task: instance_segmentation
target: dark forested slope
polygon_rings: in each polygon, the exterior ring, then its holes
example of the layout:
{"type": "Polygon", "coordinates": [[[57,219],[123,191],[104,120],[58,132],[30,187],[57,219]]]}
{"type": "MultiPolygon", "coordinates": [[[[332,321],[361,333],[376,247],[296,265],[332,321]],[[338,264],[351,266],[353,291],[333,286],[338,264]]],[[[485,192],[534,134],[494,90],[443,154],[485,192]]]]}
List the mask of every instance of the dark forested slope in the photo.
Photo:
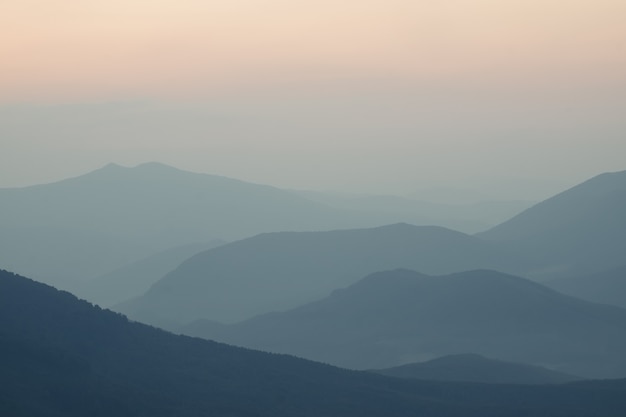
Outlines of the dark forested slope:
{"type": "Polygon", "coordinates": [[[626,381],[589,382],[553,387],[498,386],[409,381],[344,370],[287,356],[267,354],[172,334],[127,320],[121,315],[100,309],[69,294],[4,271],[0,271],[0,414],[13,417],[67,416],[231,416],[404,416],[427,415],[432,417],[587,416],[621,417],[626,409],[626,381]]]}

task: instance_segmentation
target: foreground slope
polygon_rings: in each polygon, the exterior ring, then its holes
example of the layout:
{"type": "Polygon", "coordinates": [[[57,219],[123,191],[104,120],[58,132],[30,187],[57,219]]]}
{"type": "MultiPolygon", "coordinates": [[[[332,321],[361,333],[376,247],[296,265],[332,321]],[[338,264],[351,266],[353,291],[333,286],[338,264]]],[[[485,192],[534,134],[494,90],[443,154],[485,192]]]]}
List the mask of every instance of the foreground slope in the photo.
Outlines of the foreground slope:
{"type": "Polygon", "coordinates": [[[404,416],[427,415],[433,417],[582,416],[621,416],[626,409],[626,380],[581,383],[556,387],[497,386],[409,381],[343,370],[287,356],[266,354],[171,334],[140,324],[128,322],[123,316],[97,308],[68,294],[5,271],[0,272],[0,414],[14,417],[65,416],[231,416],[404,416]]]}
{"type": "Polygon", "coordinates": [[[526,210],[509,220],[477,236],[500,243],[527,255],[534,260],[528,269],[536,278],[574,275],[597,272],[623,265],[626,251],[626,171],[602,174],[542,202],[526,210]]]}
{"type": "Polygon", "coordinates": [[[456,354],[442,357],[423,362],[408,364],[390,368],[371,371],[384,375],[406,378],[429,380],[493,383],[526,384],[549,384],[570,382],[581,378],[550,370],[542,367],[524,364],[491,359],[475,354],[456,354]]]}
{"type": "Polygon", "coordinates": [[[183,329],[187,333],[243,346],[275,352],[287,353],[340,366],[357,369],[385,368],[451,354],[471,352],[503,360],[541,365],[564,372],[585,377],[626,377],[626,309],[587,302],[560,294],[548,288],[525,279],[493,271],[480,270],[433,277],[407,270],[396,270],[372,274],[346,289],[336,291],[329,297],[289,311],[263,315],[231,326],[220,326],[210,323],[197,322],[183,329]]]}
{"type": "Polygon", "coordinates": [[[143,296],[120,307],[120,311],[136,319],[160,325],[189,322],[201,318],[222,322],[233,322],[271,311],[285,310],[328,295],[335,289],[352,284],[371,272],[402,267],[438,274],[480,268],[510,270],[515,259],[502,251],[496,245],[465,234],[438,227],[421,227],[404,224],[396,224],[377,228],[318,232],[278,233],[265,234],[229,244],[198,254],[181,265],[158,282],[143,296]]]}

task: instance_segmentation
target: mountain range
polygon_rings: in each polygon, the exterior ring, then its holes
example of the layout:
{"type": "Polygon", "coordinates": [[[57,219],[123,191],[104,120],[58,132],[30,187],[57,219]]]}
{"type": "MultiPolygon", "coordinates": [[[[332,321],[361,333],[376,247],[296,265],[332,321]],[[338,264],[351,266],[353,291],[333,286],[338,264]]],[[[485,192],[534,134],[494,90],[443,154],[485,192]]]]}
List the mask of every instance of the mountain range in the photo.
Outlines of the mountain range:
{"type": "Polygon", "coordinates": [[[220,240],[213,240],[209,242],[184,245],[165,250],[128,264],[101,276],[81,282],[76,291],[77,295],[101,306],[107,307],[115,305],[143,294],[157,281],[184,261],[197,253],[225,244],[227,242],[220,240]]]}
{"type": "Polygon", "coordinates": [[[414,198],[404,196],[356,194],[304,191],[296,192],[310,200],[329,206],[344,210],[369,213],[379,216],[381,221],[388,223],[392,220],[420,225],[437,225],[466,233],[474,233],[486,230],[510,218],[531,206],[533,202],[516,200],[496,200],[487,198],[469,203],[445,204],[421,200],[419,194],[415,194],[414,198]]]}
{"type": "Polygon", "coordinates": [[[136,319],[164,326],[170,326],[199,319],[231,323],[272,311],[282,311],[328,295],[332,290],[344,287],[373,272],[397,268],[413,269],[428,274],[440,274],[477,269],[493,269],[542,281],[591,273],[622,264],[626,246],[626,205],[622,198],[626,187],[626,172],[601,175],[534,206],[489,231],[472,236],[438,227],[419,227],[406,224],[398,224],[375,228],[311,233],[303,232],[263,234],[201,253],[183,263],[154,284],[144,295],[116,308],[136,319]]]}
{"type": "Polygon", "coordinates": [[[0,272],[0,415],[23,416],[89,415],[266,416],[297,415],[562,416],[621,416],[626,408],[626,380],[565,383],[578,378],[623,378],[626,374],[626,309],[624,263],[626,242],[626,171],[602,174],[527,209],[489,230],[471,235],[437,226],[415,226],[403,222],[374,227],[391,219],[419,221],[428,206],[434,214],[430,219],[479,220],[481,215],[464,217],[448,208],[394,196],[316,196],[213,176],[189,173],[155,163],[129,168],[112,165],[80,177],[40,186],[0,190],[0,263],[66,289],[80,290],[80,295],[128,314],[133,318],[189,335],[176,335],[138,323],[21,276],[0,272]]]}
{"type": "MultiPolygon", "coordinates": [[[[79,292],[84,281],[108,274],[131,263],[176,247],[219,239],[231,241],[266,232],[289,231],[311,231],[371,227],[398,222],[413,222],[430,225],[430,217],[422,212],[405,210],[401,211],[334,207],[304,197],[298,193],[269,186],[245,182],[220,176],[188,172],[158,163],[147,163],[131,168],[111,164],[87,174],[53,183],[19,188],[0,188],[0,264],[44,282],[79,292]]],[[[465,221],[462,209],[455,209],[444,215],[440,206],[437,221],[450,225],[457,225],[465,221]]]]}
{"type": "Polygon", "coordinates": [[[142,296],[114,308],[134,319],[161,326],[180,324],[202,318],[227,323],[239,321],[262,313],[285,310],[326,296],[334,290],[354,283],[371,272],[396,268],[408,268],[434,274],[454,272],[480,268],[510,270],[519,262],[515,256],[504,251],[495,244],[458,232],[439,227],[414,226],[403,223],[376,228],[318,232],[289,232],[264,234],[225,245],[195,255],[156,283],[142,296]]]}
{"type": "Polygon", "coordinates": [[[16,417],[79,416],[175,416],[184,417],[212,415],[217,417],[272,416],[370,416],[491,417],[590,416],[619,417],[626,408],[626,380],[585,382],[554,386],[492,385],[413,381],[345,370],[288,356],[267,354],[172,334],[137,323],[129,322],[125,317],[79,300],[70,294],[4,271],[0,272],[0,415],[16,417]]]}
{"type": "Polygon", "coordinates": [[[45,281],[55,283],[60,279],[84,280],[102,275],[131,262],[177,246],[220,238],[230,240],[269,231],[323,229],[360,224],[357,218],[312,202],[289,192],[268,186],[253,184],[218,176],[187,172],[157,163],[148,163],[132,168],[111,164],[85,175],[49,184],[0,190],[0,204],[2,211],[0,218],[0,263],[45,281]]]}
{"type": "Polygon", "coordinates": [[[384,375],[405,378],[428,380],[455,381],[507,384],[556,384],[579,380],[581,378],[537,366],[491,359],[475,354],[457,354],[436,358],[428,361],[408,364],[390,368],[371,371],[384,375]]]}
{"type": "Polygon", "coordinates": [[[519,253],[524,253],[532,261],[528,266],[528,276],[539,279],[581,275],[599,272],[624,265],[624,255],[626,251],[626,183],[626,171],[599,175],[542,202],[526,210],[509,220],[487,231],[477,234],[480,238],[499,243],[519,253]]]}
{"type": "Polygon", "coordinates": [[[185,333],[245,347],[293,355],[352,369],[370,369],[391,367],[453,354],[472,352],[496,359],[544,366],[558,371],[589,378],[604,378],[626,376],[626,310],[569,297],[529,280],[493,271],[479,270],[440,276],[430,276],[402,269],[369,275],[350,287],[340,290],[321,300],[280,313],[270,313],[231,325],[221,325],[211,322],[198,321],[180,329],[185,333]]]}
{"type": "Polygon", "coordinates": [[[546,281],[546,285],[560,292],[584,299],[596,302],[615,305],[626,308],[626,265],[620,267],[614,268],[595,273],[583,275],[561,277],[546,281]]]}

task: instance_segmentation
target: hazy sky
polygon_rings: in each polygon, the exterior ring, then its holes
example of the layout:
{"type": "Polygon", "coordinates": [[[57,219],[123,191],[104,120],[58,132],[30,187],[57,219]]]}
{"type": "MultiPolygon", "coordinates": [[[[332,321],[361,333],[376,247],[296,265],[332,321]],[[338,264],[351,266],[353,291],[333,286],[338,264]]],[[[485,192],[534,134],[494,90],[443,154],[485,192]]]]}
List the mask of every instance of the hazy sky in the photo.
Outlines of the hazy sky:
{"type": "Polygon", "coordinates": [[[404,192],[432,185],[484,187],[513,178],[542,179],[569,185],[601,172],[626,169],[626,1],[622,0],[222,0],[3,0],[0,4],[0,186],[15,186],[50,181],[86,172],[112,161],[127,165],[156,160],[186,169],[288,187],[404,192]]]}

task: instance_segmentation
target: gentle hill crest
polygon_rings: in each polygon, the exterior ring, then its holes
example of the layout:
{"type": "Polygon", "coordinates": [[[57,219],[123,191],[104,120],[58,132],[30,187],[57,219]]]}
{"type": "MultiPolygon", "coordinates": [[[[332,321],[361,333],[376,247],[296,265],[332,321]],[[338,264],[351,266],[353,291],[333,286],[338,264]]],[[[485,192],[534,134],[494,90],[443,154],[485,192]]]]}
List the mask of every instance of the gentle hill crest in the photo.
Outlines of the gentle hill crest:
{"type": "Polygon", "coordinates": [[[542,365],[564,372],[589,377],[617,377],[626,375],[626,309],[591,303],[563,295],[544,286],[522,278],[488,270],[478,270],[439,276],[429,276],[405,269],[372,274],[346,289],[336,291],[326,298],[288,311],[263,315],[229,326],[207,326],[204,330],[201,322],[182,330],[191,334],[251,348],[290,354],[354,369],[370,369],[390,367],[446,355],[471,352],[508,361],[542,365]]]}
{"type": "Polygon", "coordinates": [[[475,354],[457,354],[436,358],[428,361],[403,365],[396,367],[371,371],[384,375],[405,378],[429,380],[474,382],[506,384],[555,384],[569,382],[582,379],[581,378],[547,369],[543,367],[491,359],[475,354]]]}
{"type": "Polygon", "coordinates": [[[215,240],[210,242],[184,245],[169,249],[123,266],[115,270],[91,280],[85,282],[76,290],[79,296],[103,307],[109,307],[141,295],[148,290],[150,286],[191,256],[200,252],[227,243],[220,240],[215,240]]]}
{"type": "Polygon", "coordinates": [[[614,305],[626,308],[626,265],[591,274],[574,276],[563,277],[547,281],[545,284],[559,291],[566,294],[590,301],[595,302],[614,305]]]}
{"type": "Polygon", "coordinates": [[[62,276],[64,280],[84,280],[105,274],[123,265],[173,247],[216,239],[234,240],[264,232],[287,230],[321,230],[379,225],[371,216],[326,207],[284,190],[214,175],[192,173],[157,163],[149,163],[130,168],[112,164],[84,175],[50,184],[0,190],[0,263],[41,280],[59,283],[62,276]]]}
{"type": "Polygon", "coordinates": [[[517,261],[516,257],[503,251],[496,245],[462,233],[435,226],[416,226],[400,223],[376,228],[343,230],[324,232],[289,232],[264,234],[232,243],[197,254],[153,285],[149,291],[141,297],[118,307],[121,311],[138,320],[161,325],[175,325],[199,319],[205,319],[231,323],[267,312],[284,310],[324,297],[336,289],[350,285],[373,271],[402,267],[421,270],[428,273],[437,274],[480,268],[510,269],[517,261]]]}
{"type": "Polygon", "coordinates": [[[509,220],[485,232],[477,234],[481,238],[501,243],[515,250],[528,254],[533,260],[530,270],[536,278],[575,275],[597,272],[606,269],[623,265],[626,246],[626,171],[601,174],[540,203],[526,210],[509,220]]]}

